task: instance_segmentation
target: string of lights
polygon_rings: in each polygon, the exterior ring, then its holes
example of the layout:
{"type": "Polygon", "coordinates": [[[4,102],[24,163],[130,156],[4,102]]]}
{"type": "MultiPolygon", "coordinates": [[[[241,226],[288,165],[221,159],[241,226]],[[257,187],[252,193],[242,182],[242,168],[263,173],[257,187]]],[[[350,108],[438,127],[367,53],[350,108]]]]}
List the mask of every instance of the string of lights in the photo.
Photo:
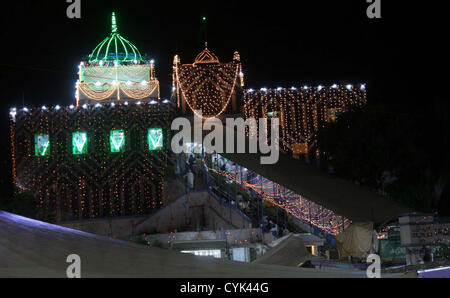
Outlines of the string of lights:
{"type": "Polygon", "coordinates": [[[173,90],[179,99],[177,101],[179,105],[185,102],[196,116],[205,119],[218,117],[224,113],[228,108],[239,79],[243,87],[243,78],[242,67],[239,59],[239,54],[235,53],[233,61],[229,63],[220,63],[217,57],[206,48],[195,58],[194,64],[187,64],[181,65],[180,58],[175,55],[174,62],[173,90]],[[197,113],[197,110],[201,110],[202,114],[197,113]]]}
{"type": "Polygon", "coordinates": [[[60,107],[23,108],[19,111],[13,107],[10,112],[11,130],[14,152],[13,158],[15,183],[21,188],[33,191],[39,200],[39,209],[42,215],[50,216],[49,220],[65,220],[95,218],[109,216],[140,214],[147,214],[163,205],[164,179],[168,158],[167,142],[170,137],[170,120],[174,111],[172,105],[147,102],[132,104],[123,102],[119,104],[106,104],[60,107]]]}
{"type": "MultiPolygon", "coordinates": [[[[337,235],[345,229],[350,226],[351,222],[349,219],[345,218],[322,206],[306,199],[302,196],[297,194],[292,191],[249,170],[238,165],[234,164],[234,167],[228,171],[219,170],[208,165],[209,170],[230,180],[239,185],[245,189],[251,189],[261,196],[265,200],[283,209],[295,217],[331,235],[337,235]]],[[[226,158],[221,157],[227,163],[231,163],[226,158]]]]}
{"type": "MultiPolygon", "coordinates": [[[[279,87],[275,89],[262,88],[259,90],[247,89],[244,96],[244,104],[243,109],[245,118],[253,117],[258,121],[259,118],[269,118],[278,117],[280,120],[280,146],[282,150],[296,154],[307,154],[310,150],[316,146],[317,131],[327,123],[335,121],[340,114],[346,112],[352,107],[360,107],[366,104],[366,84],[361,84],[358,88],[350,84],[344,85],[339,85],[335,84],[329,87],[320,85],[316,87],[304,86],[300,88],[295,87],[287,88],[283,88],[279,87]]],[[[316,155],[318,151],[316,147],[316,155]]]]}

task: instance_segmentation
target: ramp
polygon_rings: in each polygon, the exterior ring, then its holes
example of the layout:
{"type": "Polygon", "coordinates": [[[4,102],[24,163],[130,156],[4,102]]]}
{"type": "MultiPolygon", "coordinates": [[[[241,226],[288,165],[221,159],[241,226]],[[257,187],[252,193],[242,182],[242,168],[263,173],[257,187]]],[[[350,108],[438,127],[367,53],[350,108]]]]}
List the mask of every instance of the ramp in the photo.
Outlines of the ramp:
{"type": "MultiPolygon", "coordinates": [[[[265,165],[261,164],[260,159],[262,155],[259,153],[252,154],[248,153],[219,153],[224,157],[258,174],[287,188],[311,201],[316,203],[330,210],[355,222],[364,222],[368,221],[376,223],[382,223],[401,214],[411,212],[412,210],[395,202],[357,185],[345,180],[327,174],[313,166],[309,165],[286,154],[280,152],[278,162],[272,165],[265,165]]],[[[234,144],[234,152],[237,152],[237,141],[235,129],[224,125],[223,135],[226,136],[228,132],[235,137],[234,144]]],[[[246,136],[245,140],[246,152],[248,152],[249,144],[249,140],[246,136]]],[[[193,122],[192,128],[194,132],[198,128],[199,123],[193,122]]]]}
{"type": "Polygon", "coordinates": [[[266,253],[262,256],[254,261],[253,263],[258,264],[265,264],[286,266],[297,267],[301,263],[308,260],[316,258],[310,254],[307,250],[303,242],[297,237],[291,234],[283,240],[277,245],[271,249],[266,253]]]}
{"type": "Polygon", "coordinates": [[[337,277],[365,277],[365,272],[345,272],[286,267],[262,264],[243,263],[176,253],[165,249],[154,248],[91,234],[54,225],[30,219],[0,211],[0,277],[66,277],[67,264],[66,259],[69,254],[78,254],[81,259],[81,277],[140,277],[215,278],[269,278],[322,277],[326,278],[337,277]]]}

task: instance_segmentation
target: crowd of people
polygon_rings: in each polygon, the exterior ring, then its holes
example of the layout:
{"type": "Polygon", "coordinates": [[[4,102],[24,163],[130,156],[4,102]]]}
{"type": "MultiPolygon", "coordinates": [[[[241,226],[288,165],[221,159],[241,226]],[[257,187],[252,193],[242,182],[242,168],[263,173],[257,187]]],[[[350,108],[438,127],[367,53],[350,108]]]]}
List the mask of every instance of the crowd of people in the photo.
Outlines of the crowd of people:
{"type": "MultiPolygon", "coordinates": [[[[238,191],[230,191],[229,187],[223,189],[223,186],[217,185],[217,181],[211,185],[207,185],[204,175],[205,165],[205,155],[201,153],[197,153],[189,152],[190,153],[179,154],[177,157],[176,174],[183,180],[190,191],[196,189],[205,189],[209,186],[211,186],[213,191],[220,197],[228,201],[233,206],[239,209],[261,227],[265,233],[271,233],[277,237],[282,236],[284,229],[277,224],[275,219],[270,217],[262,211],[263,206],[260,202],[264,201],[260,194],[251,189],[247,189],[242,194],[242,190],[238,191]]],[[[235,172],[237,166],[231,161],[226,161],[218,155],[212,155],[210,160],[212,167],[220,171],[235,172]]],[[[239,179],[246,181],[252,178],[251,173],[244,172],[240,174],[239,179]]],[[[226,184],[233,185],[231,181],[226,178],[226,184]]]]}
{"type": "Polygon", "coordinates": [[[179,154],[176,167],[176,174],[180,176],[188,186],[189,190],[193,190],[196,186],[196,180],[199,187],[202,181],[203,175],[203,158],[204,158],[201,154],[191,153],[184,154],[179,154]]]}

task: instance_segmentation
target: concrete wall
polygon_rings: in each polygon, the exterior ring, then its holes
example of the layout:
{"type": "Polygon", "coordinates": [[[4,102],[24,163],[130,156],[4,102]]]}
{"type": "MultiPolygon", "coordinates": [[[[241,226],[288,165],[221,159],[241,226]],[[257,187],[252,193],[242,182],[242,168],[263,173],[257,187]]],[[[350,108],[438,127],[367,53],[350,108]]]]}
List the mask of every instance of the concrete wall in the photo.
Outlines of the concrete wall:
{"type": "Polygon", "coordinates": [[[262,238],[261,229],[236,229],[234,230],[222,230],[214,232],[212,231],[190,232],[180,232],[174,233],[156,234],[146,235],[146,239],[150,242],[150,244],[157,242],[163,243],[163,247],[169,248],[172,243],[179,241],[206,240],[226,240],[229,246],[242,246],[251,243],[261,242],[262,238]]]}
{"type": "Polygon", "coordinates": [[[130,236],[133,234],[133,226],[148,217],[146,216],[138,216],[136,217],[121,217],[100,219],[88,220],[75,221],[59,223],[58,225],[61,226],[90,233],[114,238],[130,236]]]}
{"type": "Polygon", "coordinates": [[[230,207],[227,203],[207,191],[201,191],[187,194],[173,201],[166,206],[147,218],[145,221],[136,226],[136,234],[157,234],[174,232],[175,230],[179,232],[186,231],[197,231],[200,225],[201,230],[213,230],[213,220],[216,230],[225,229],[246,229],[250,227],[250,221],[246,215],[234,207],[230,207]]]}
{"type": "Polygon", "coordinates": [[[57,224],[61,226],[86,232],[114,238],[126,237],[135,234],[146,234],[169,233],[175,231],[196,231],[199,223],[202,231],[213,230],[213,217],[216,230],[225,229],[245,229],[250,228],[250,221],[241,211],[227,204],[207,191],[201,191],[184,195],[173,201],[152,215],[148,216],[121,217],[87,220],[64,222],[57,224]]]}

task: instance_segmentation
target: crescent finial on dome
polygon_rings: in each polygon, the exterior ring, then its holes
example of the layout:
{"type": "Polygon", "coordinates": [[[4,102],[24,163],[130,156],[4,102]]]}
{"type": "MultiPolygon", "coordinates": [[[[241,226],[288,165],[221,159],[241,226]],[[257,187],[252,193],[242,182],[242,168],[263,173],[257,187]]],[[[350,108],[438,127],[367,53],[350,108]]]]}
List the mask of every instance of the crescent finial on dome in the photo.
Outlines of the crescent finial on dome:
{"type": "Polygon", "coordinates": [[[102,41],[92,52],[89,56],[89,63],[96,62],[102,63],[109,62],[120,63],[124,62],[137,64],[138,62],[144,60],[139,50],[129,41],[121,36],[118,32],[117,21],[116,17],[115,12],[112,12],[111,25],[111,34],[102,41]]]}
{"type": "Polygon", "coordinates": [[[115,12],[112,12],[112,32],[117,32],[117,26],[115,12]]]}

